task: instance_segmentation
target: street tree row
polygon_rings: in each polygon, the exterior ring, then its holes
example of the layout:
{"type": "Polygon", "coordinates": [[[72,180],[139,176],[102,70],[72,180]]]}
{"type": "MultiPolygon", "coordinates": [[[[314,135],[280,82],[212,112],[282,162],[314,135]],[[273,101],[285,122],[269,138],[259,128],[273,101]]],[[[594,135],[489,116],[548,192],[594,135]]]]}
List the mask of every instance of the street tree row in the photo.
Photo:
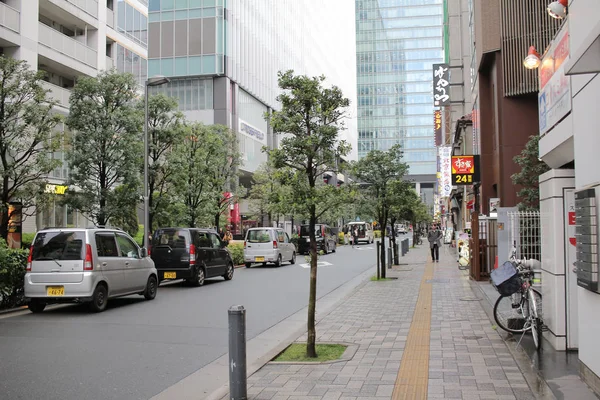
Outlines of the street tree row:
{"type": "MultiPolygon", "coordinates": [[[[1,200],[0,237],[7,238],[10,202],[20,202],[25,214],[41,209],[50,201],[60,198],[45,191],[48,177],[54,169],[62,166],[62,161],[54,155],[63,151],[68,165],[68,189],[60,201],[83,213],[95,224],[119,226],[134,234],[138,231],[137,211],[142,198],[144,101],[133,75],[108,71],[93,77],[80,77],[71,91],[69,113],[65,118],[55,111],[56,104],[43,84],[44,72],[31,70],[25,62],[0,55],[0,192],[1,200]]],[[[159,94],[149,98],[148,111],[150,228],[162,225],[219,225],[221,214],[235,198],[225,198],[224,191],[237,192],[237,171],[240,161],[236,134],[224,126],[187,122],[177,108],[177,102],[172,98],[159,94]]]]}

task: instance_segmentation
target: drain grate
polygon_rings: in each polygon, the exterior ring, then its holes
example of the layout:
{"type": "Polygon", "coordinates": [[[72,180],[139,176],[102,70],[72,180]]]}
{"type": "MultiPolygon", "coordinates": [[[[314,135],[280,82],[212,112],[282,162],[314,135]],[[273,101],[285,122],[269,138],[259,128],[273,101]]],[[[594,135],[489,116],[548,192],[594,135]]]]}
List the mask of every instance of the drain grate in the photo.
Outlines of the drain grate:
{"type": "Polygon", "coordinates": [[[458,299],[461,301],[481,301],[482,299],[483,298],[469,297],[465,297],[458,299]]]}
{"type": "Polygon", "coordinates": [[[463,336],[463,339],[468,340],[475,340],[482,339],[482,337],[480,336],[463,336]]]}

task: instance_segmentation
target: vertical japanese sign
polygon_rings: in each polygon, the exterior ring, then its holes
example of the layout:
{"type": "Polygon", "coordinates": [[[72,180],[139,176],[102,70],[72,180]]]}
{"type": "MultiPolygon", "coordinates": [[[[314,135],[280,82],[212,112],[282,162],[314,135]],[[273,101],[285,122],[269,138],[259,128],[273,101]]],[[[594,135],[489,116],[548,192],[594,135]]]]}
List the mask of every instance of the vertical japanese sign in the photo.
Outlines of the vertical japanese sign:
{"type": "Polygon", "coordinates": [[[437,146],[441,146],[442,144],[442,115],[440,110],[434,110],[434,123],[435,145],[437,146]]]}
{"type": "Polygon", "coordinates": [[[449,68],[448,64],[442,63],[444,64],[433,64],[433,84],[434,106],[446,106],[450,104],[449,88],[450,81],[450,77],[449,68]]]}
{"type": "Polygon", "coordinates": [[[439,162],[440,162],[441,184],[440,197],[442,198],[450,196],[452,189],[451,162],[451,153],[452,149],[451,146],[441,146],[438,148],[439,162]]]}

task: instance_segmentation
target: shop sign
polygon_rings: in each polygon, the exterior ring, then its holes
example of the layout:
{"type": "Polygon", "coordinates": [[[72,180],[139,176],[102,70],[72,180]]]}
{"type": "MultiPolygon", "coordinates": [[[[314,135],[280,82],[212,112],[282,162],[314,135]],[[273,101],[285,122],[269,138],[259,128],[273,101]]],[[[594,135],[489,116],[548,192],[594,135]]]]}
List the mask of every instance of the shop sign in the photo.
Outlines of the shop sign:
{"type": "Polygon", "coordinates": [[[568,22],[563,25],[561,30],[554,39],[549,49],[543,57],[539,70],[539,76],[540,88],[538,96],[538,103],[539,125],[541,136],[553,127],[566,115],[571,111],[571,87],[570,78],[565,75],[564,66],[569,57],[569,43],[568,22]]]}
{"type": "Polygon", "coordinates": [[[439,157],[441,177],[441,188],[440,197],[443,198],[451,196],[452,186],[451,165],[451,160],[452,146],[441,146],[437,149],[439,149],[439,157]]]}
{"type": "Polygon", "coordinates": [[[64,185],[63,185],[46,184],[45,190],[45,194],[46,193],[61,195],[65,195],[66,191],[68,190],[68,186],[64,185]]]}
{"type": "Polygon", "coordinates": [[[245,122],[241,120],[239,120],[239,131],[244,134],[253,138],[264,142],[265,140],[265,133],[245,122]]]}
{"type": "Polygon", "coordinates": [[[472,185],[480,181],[479,160],[479,155],[465,155],[463,156],[452,156],[451,165],[452,185],[472,185]]]}
{"type": "Polygon", "coordinates": [[[442,115],[440,110],[434,110],[434,129],[435,141],[435,145],[438,146],[442,145],[442,115]]]}
{"type": "Polygon", "coordinates": [[[449,68],[448,64],[445,63],[441,64],[433,64],[433,73],[434,95],[434,106],[445,106],[450,105],[449,87],[450,81],[450,77],[449,68]]]}

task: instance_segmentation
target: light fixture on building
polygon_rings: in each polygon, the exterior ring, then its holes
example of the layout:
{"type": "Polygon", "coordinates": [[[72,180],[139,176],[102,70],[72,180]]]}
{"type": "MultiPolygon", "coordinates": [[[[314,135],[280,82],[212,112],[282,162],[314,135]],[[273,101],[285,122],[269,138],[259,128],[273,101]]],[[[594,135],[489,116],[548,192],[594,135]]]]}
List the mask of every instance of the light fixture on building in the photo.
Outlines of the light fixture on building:
{"type": "Polygon", "coordinates": [[[540,56],[538,52],[536,50],[535,46],[530,46],[528,53],[523,62],[525,68],[529,69],[533,69],[538,68],[541,62],[540,56]]]}
{"type": "Polygon", "coordinates": [[[556,19],[563,19],[566,17],[567,13],[568,0],[557,0],[550,3],[547,8],[549,15],[556,19]]]}

